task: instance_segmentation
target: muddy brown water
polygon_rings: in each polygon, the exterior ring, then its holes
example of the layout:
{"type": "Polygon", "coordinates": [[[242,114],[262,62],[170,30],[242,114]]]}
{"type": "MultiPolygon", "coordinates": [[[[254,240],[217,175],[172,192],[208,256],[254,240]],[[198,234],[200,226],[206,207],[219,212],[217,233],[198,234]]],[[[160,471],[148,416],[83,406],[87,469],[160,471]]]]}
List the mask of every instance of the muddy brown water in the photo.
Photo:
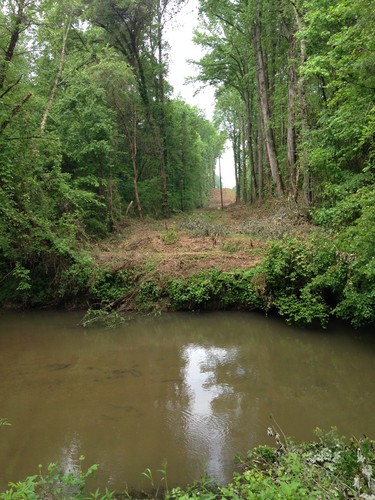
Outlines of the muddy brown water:
{"type": "Polygon", "coordinates": [[[0,490],[4,490],[6,483],[38,472],[38,465],[59,462],[67,470],[77,463],[80,455],[86,455],[85,465],[101,464],[93,485],[122,491],[125,487],[148,488],[149,482],[141,473],[148,467],[153,471],[155,483],[159,484],[163,462],[167,461],[169,485],[184,485],[207,473],[220,481],[228,481],[233,470],[233,459],[236,453],[243,452],[258,444],[275,444],[266,434],[272,414],[285,433],[301,440],[313,438],[313,429],[318,426],[327,429],[336,424],[343,434],[375,436],[375,338],[367,332],[357,332],[338,326],[328,331],[303,330],[286,326],[281,320],[243,313],[173,314],[157,317],[141,317],[115,330],[95,329],[85,330],[78,325],[81,316],[77,313],[48,312],[26,313],[1,312],[0,317],[0,417],[6,417],[12,426],[0,428],[0,490]]]}

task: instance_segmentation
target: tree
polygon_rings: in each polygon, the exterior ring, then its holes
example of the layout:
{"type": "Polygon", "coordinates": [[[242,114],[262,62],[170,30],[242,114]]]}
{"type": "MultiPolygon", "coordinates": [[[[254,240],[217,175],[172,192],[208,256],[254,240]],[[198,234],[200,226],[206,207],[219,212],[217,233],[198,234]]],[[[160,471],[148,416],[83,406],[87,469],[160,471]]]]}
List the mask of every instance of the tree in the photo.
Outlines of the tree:
{"type": "Polygon", "coordinates": [[[144,2],[115,2],[108,0],[97,2],[92,0],[89,15],[90,20],[105,31],[111,44],[120,52],[133,70],[144,109],[145,114],[152,132],[159,157],[163,212],[167,217],[169,210],[167,180],[167,156],[164,132],[164,75],[162,55],[162,19],[166,4],[162,5],[160,1],[148,0],[144,2]],[[157,42],[157,57],[153,50],[153,39],[149,37],[150,31],[152,36],[157,42]]]}
{"type": "MultiPolygon", "coordinates": [[[[209,50],[199,63],[201,72],[198,78],[219,88],[232,88],[240,95],[244,110],[241,114],[243,122],[241,126],[245,145],[241,147],[243,151],[247,150],[246,157],[242,171],[242,177],[246,179],[248,169],[252,187],[252,199],[259,195],[258,182],[256,175],[256,168],[261,179],[262,175],[255,163],[255,154],[258,130],[256,124],[256,116],[260,114],[268,161],[276,190],[280,195],[283,191],[282,180],[278,161],[270,100],[270,88],[268,82],[269,78],[262,45],[262,29],[261,2],[253,3],[241,0],[234,4],[223,0],[215,3],[208,1],[202,2],[201,10],[205,17],[202,23],[202,30],[196,34],[195,41],[209,50]]],[[[244,196],[247,197],[247,190],[243,189],[244,196]]]]}

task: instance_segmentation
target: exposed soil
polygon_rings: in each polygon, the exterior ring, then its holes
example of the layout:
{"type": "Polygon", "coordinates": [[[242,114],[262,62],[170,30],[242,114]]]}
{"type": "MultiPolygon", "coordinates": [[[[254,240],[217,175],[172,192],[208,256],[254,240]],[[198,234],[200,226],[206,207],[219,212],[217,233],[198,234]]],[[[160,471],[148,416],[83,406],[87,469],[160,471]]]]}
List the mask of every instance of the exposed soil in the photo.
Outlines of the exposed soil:
{"type": "MultiPolygon", "coordinates": [[[[236,196],[235,192],[231,189],[225,188],[224,187],[222,191],[223,205],[224,207],[228,207],[230,205],[234,204],[236,200],[236,196]]],[[[221,207],[221,196],[220,189],[213,189],[212,192],[209,202],[209,207],[215,209],[220,209],[221,207]]]]}
{"type": "Polygon", "coordinates": [[[114,237],[98,244],[92,249],[92,253],[100,266],[107,265],[112,271],[124,268],[137,267],[150,274],[172,277],[184,277],[205,269],[215,268],[222,271],[250,268],[259,263],[264,253],[269,238],[277,238],[286,233],[307,231],[311,227],[297,207],[273,204],[267,208],[240,206],[234,205],[235,193],[229,189],[223,190],[224,210],[221,210],[220,189],[214,189],[209,204],[210,208],[176,216],[167,220],[149,220],[141,222],[130,219],[124,223],[124,228],[114,237]]]}

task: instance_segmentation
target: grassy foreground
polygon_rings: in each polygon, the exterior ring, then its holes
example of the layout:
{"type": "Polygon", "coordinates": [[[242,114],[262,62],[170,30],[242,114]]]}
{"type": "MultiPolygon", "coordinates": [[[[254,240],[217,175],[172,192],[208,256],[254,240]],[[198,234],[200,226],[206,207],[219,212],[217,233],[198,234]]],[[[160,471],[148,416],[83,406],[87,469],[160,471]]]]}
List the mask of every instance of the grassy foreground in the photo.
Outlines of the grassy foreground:
{"type": "Polygon", "coordinates": [[[95,464],[85,472],[80,468],[64,474],[56,464],[51,464],[46,473],[28,477],[24,482],[9,483],[9,489],[0,495],[0,500],[69,499],[134,499],[149,498],[170,500],[197,499],[213,500],[218,499],[311,499],[360,498],[371,500],[375,495],[375,459],[374,442],[367,438],[353,439],[348,443],[340,436],[335,428],[326,433],[319,429],[315,431],[317,441],[295,444],[275,428],[270,427],[267,434],[275,438],[276,447],[258,446],[244,457],[237,457],[240,471],[234,473],[232,481],[226,485],[219,485],[207,478],[185,488],[177,487],[169,490],[166,467],[163,471],[163,476],[159,488],[154,484],[152,473],[148,468],[143,474],[150,479],[150,492],[127,491],[120,493],[109,491],[87,492],[86,481],[97,468],[95,464]]]}

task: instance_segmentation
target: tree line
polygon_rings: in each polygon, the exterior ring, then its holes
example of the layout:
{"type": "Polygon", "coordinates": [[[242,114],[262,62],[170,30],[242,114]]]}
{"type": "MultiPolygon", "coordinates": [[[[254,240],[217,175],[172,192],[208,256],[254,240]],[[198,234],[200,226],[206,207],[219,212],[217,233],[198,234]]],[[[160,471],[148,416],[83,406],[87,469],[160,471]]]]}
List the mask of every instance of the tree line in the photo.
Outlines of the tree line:
{"type": "Polygon", "coordinates": [[[257,200],[277,194],[301,200],[308,205],[321,204],[324,187],[329,183],[343,183],[357,174],[372,171],[374,158],[375,32],[375,15],[374,4],[365,0],[348,1],[341,0],[200,0],[201,23],[194,40],[205,49],[205,56],[197,63],[200,70],[199,79],[216,87],[217,117],[225,126],[233,145],[237,185],[237,199],[245,202],[257,200]]]}

